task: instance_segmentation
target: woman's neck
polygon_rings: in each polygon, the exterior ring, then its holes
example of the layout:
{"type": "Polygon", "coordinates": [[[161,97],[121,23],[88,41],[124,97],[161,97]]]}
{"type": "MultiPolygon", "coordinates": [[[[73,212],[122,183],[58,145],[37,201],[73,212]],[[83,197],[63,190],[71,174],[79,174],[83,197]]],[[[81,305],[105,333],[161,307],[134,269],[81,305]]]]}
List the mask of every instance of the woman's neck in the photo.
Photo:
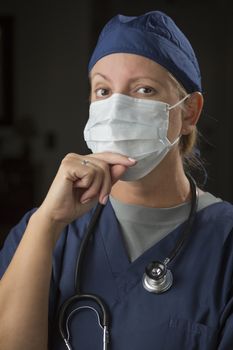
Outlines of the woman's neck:
{"type": "Polygon", "coordinates": [[[190,199],[190,187],[188,179],[185,175],[180,157],[174,160],[174,154],[173,157],[168,157],[161,163],[149,174],[140,180],[131,182],[119,181],[112,187],[111,195],[115,198],[127,204],[135,204],[150,207],[165,208],[175,206],[187,201],[190,199]]]}

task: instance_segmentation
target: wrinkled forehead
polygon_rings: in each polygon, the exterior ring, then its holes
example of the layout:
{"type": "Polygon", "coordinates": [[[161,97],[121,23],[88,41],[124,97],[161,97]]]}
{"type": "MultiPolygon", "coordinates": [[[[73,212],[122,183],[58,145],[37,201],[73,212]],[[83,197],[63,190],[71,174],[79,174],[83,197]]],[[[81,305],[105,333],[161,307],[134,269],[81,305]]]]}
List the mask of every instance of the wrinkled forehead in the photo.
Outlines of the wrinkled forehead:
{"type": "Polygon", "coordinates": [[[93,67],[90,72],[90,77],[92,77],[98,72],[105,72],[111,75],[115,73],[119,73],[122,71],[129,74],[150,75],[150,74],[155,75],[163,75],[164,77],[169,75],[168,70],[156,62],[144,56],[136,54],[126,53],[114,53],[112,54],[106,55],[98,60],[93,67]]]}
{"type": "Polygon", "coordinates": [[[172,85],[173,88],[183,89],[181,85],[171,73],[165,68],[159,64],[154,61],[143,56],[132,54],[119,53],[115,53],[103,57],[95,63],[89,75],[90,81],[91,84],[95,84],[101,81],[105,81],[115,84],[113,83],[121,82],[126,84],[137,81],[141,81],[146,83],[153,82],[165,88],[167,88],[172,85]]]}

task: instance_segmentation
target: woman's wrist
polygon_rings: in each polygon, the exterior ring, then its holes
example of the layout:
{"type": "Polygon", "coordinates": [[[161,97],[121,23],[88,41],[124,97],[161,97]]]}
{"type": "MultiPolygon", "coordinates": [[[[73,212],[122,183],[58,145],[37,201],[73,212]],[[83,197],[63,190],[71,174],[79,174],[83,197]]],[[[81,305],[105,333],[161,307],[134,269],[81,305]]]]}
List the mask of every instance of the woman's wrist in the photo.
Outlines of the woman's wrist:
{"type": "Polygon", "coordinates": [[[28,226],[28,230],[33,233],[33,235],[39,234],[39,236],[44,238],[47,243],[52,245],[53,249],[63,229],[64,229],[66,225],[67,224],[55,219],[47,214],[45,210],[41,207],[39,208],[38,208],[36,212],[34,212],[29,221],[28,226]]]}

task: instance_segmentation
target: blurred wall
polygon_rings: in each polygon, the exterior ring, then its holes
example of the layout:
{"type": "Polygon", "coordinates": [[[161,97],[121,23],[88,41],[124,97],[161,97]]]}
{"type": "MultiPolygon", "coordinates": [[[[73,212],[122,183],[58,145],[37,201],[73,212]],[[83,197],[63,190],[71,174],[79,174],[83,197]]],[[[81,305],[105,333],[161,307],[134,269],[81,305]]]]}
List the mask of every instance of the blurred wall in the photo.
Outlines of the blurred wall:
{"type": "Polygon", "coordinates": [[[1,0],[0,5],[0,16],[12,16],[14,24],[13,61],[13,118],[13,123],[8,126],[0,125],[0,223],[0,247],[10,227],[16,224],[22,215],[32,207],[38,206],[44,197],[62,159],[67,152],[87,152],[83,140],[83,127],[88,115],[88,97],[87,62],[90,48],[91,10],[90,0],[80,1],[73,0],[61,1],[1,0]]]}
{"type": "MultiPolygon", "coordinates": [[[[233,202],[233,175],[232,154],[233,142],[232,137],[233,129],[232,114],[233,104],[231,83],[233,79],[233,50],[232,46],[233,16],[230,10],[230,1],[225,0],[211,1],[157,0],[159,1],[146,0],[139,2],[116,0],[98,2],[94,0],[77,1],[77,0],[62,1],[0,0],[0,16],[7,15],[14,17],[14,121],[12,125],[0,128],[0,157],[14,157],[21,152],[22,144],[18,130],[28,129],[33,137],[27,137],[29,148],[29,158],[33,168],[33,197],[28,203],[29,207],[38,205],[44,196],[62,158],[68,152],[86,153],[87,150],[83,141],[83,129],[88,113],[88,97],[87,66],[88,58],[102,26],[109,18],[118,13],[133,15],[138,15],[154,9],[161,10],[172,16],[175,21],[190,39],[199,60],[203,78],[203,86],[205,101],[205,107],[200,125],[203,141],[201,148],[202,155],[206,160],[206,165],[209,175],[207,189],[215,194],[233,202]]],[[[12,217],[11,224],[15,223],[16,218],[12,217]]],[[[22,212],[16,209],[19,217],[22,212]]]]}
{"type": "MultiPolygon", "coordinates": [[[[35,135],[30,141],[32,161],[35,167],[35,205],[41,200],[45,193],[49,184],[53,177],[61,159],[68,152],[83,151],[82,132],[83,124],[87,117],[88,99],[88,90],[86,69],[89,50],[90,26],[90,4],[88,0],[82,1],[52,1],[8,0],[0,2],[0,15],[13,15],[15,24],[14,29],[14,120],[15,124],[26,117],[32,120],[35,131],[35,135]]],[[[15,141],[11,126],[2,128],[0,134],[8,138],[8,142],[4,144],[4,152],[8,154],[19,152],[19,142],[15,141]]]]}

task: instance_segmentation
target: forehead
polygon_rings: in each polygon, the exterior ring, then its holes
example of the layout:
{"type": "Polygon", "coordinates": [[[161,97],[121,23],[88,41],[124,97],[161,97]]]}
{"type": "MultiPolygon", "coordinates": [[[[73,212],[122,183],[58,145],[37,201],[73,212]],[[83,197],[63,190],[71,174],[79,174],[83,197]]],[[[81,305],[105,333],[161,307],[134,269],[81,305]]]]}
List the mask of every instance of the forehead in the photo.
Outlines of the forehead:
{"type": "Polygon", "coordinates": [[[99,73],[105,75],[114,79],[114,77],[121,77],[121,76],[126,78],[136,76],[136,75],[141,76],[157,78],[165,80],[170,80],[170,73],[163,67],[157,63],[152,60],[145,57],[134,54],[120,53],[116,53],[105,56],[96,62],[90,74],[91,79],[99,73]]]}

